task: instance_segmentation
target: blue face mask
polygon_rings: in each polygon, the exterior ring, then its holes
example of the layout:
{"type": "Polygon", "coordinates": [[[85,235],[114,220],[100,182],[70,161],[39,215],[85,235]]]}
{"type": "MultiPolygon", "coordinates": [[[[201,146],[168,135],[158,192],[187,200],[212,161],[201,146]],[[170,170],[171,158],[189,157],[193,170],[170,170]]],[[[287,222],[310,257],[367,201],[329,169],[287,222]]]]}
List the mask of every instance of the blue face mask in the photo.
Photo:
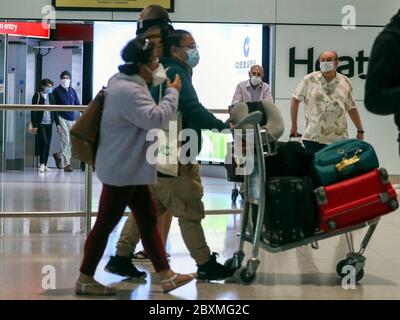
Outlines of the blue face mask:
{"type": "Polygon", "coordinates": [[[43,89],[43,93],[47,94],[52,93],[53,89],[52,87],[44,87],[43,89]]]}
{"type": "Polygon", "coordinates": [[[191,68],[194,68],[199,62],[200,58],[199,53],[196,47],[192,49],[187,50],[188,60],[187,62],[191,68]]]}

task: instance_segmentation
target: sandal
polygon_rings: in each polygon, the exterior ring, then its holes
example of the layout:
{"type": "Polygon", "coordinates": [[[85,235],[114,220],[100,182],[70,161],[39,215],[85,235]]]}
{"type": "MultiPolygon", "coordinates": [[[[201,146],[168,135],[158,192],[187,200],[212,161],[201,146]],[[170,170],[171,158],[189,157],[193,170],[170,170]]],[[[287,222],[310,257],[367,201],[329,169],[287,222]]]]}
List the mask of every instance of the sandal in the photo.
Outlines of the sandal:
{"type": "Polygon", "coordinates": [[[132,259],[130,260],[138,262],[139,261],[145,262],[150,261],[150,259],[148,255],[143,251],[139,251],[137,252],[132,255],[132,259]]]}
{"type": "MultiPolygon", "coordinates": [[[[150,257],[143,251],[139,251],[135,253],[132,256],[131,260],[135,262],[141,262],[139,261],[146,262],[150,262],[150,257]]],[[[171,257],[169,253],[166,253],[166,256],[169,261],[170,256],[171,257]]]]}
{"type": "Polygon", "coordinates": [[[116,290],[112,288],[104,286],[101,284],[97,282],[83,283],[78,280],[76,283],[75,288],[75,294],[78,295],[94,295],[105,296],[114,295],[116,294],[116,290]]]}
{"type": "Polygon", "coordinates": [[[190,282],[196,277],[192,274],[174,274],[173,276],[167,279],[160,281],[162,288],[164,293],[167,293],[190,282]]]}

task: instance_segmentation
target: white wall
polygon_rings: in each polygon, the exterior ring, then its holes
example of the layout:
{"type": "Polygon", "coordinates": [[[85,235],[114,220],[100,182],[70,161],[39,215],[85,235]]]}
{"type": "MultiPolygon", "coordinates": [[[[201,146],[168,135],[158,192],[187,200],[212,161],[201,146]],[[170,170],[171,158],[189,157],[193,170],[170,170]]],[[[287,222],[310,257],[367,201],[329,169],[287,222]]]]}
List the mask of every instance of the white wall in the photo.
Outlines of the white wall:
{"type": "Polygon", "coordinates": [[[277,0],[277,23],[304,24],[333,24],[337,25],[341,23],[343,16],[341,12],[343,7],[347,5],[352,5],[356,11],[356,21],[357,25],[385,25],[388,21],[400,7],[400,0],[386,0],[382,1],[370,0],[287,0],[277,0]]]}
{"type": "MultiPolygon", "coordinates": [[[[312,0],[203,0],[175,0],[175,12],[170,15],[174,21],[187,22],[236,22],[308,24],[340,24],[341,18],[341,10],[344,5],[353,5],[356,9],[358,25],[384,25],[400,6],[400,0],[386,0],[379,2],[375,0],[334,0],[328,1],[312,0]]],[[[41,10],[43,6],[51,4],[51,0],[1,0],[0,5],[0,18],[40,19],[42,17],[41,10]]],[[[56,14],[58,19],[85,20],[137,20],[138,12],[82,11],[60,11],[56,14]]]]}
{"type": "MultiPolygon", "coordinates": [[[[283,109],[286,120],[286,127],[289,127],[289,98],[299,79],[306,71],[304,67],[296,67],[296,78],[288,78],[288,51],[291,45],[296,45],[296,57],[301,55],[306,56],[306,48],[315,47],[314,56],[315,60],[318,52],[327,48],[337,49],[340,55],[347,55],[355,58],[359,50],[363,50],[368,55],[374,39],[376,35],[400,7],[400,0],[386,0],[379,2],[375,0],[333,0],[329,1],[313,0],[198,0],[175,0],[175,12],[171,14],[171,19],[176,22],[232,22],[277,24],[276,43],[276,69],[272,70],[276,77],[275,86],[276,103],[283,109]],[[344,31],[340,26],[343,17],[342,8],[346,5],[352,5],[355,9],[357,29],[344,31]]],[[[399,158],[396,151],[397,147],[395,140],[396,131],[392,116],[381,117],[370,114],[364,108],[362,99],[364,95],[363,89],[364,81],[357,76],[352,78],[354,85],[355,94],[366,132],[366,139],[372,142],[379,154],[383,166],[387,167],[392,174],[400,174],[399,158]]],[[[41,6],[50,4],[52,0],[1,0],[0,5],[0,18],[18,18],[25,19],[32,18],[41,19],[41,6]]],[[[139,13],[113,12],[73,11],[67,12],[61,11],[57,13],[57,19],[86,20],[136,20],[139,13]]],[[[349,123],[351,134],[353,129],[349,123]]],[[[300,113],[299,120],[304,116],[300,113]]]]}
{"type": "MultiPolygon", "coordinates": [[[[400,170],[396,139],[396,128],[393,122],[393,116],[380,117],[372,114],[365,109],[363,101],[364,97],[365,75],[367,71],[367,61],[358,61],[362,56],[365,58],[369,57],[373,42],[377,34],[381,31],[383,27],[358,27],[354,30],[345,30],[340,26],[287,25],[276,25],[275,66],[275,102],[282,110],[285,120],[285,130],[284,139],[288,138],[291,123],[290,116],[290,99],[297,85],[308,72],[307,65],[297,64],[294,69],[295,73],[290,76],[289,71],[290,58],[289,54],[290,48],[295,48],[295,59],[308,59],[308,50],[313,48],[313,67],[321,51],[333,49],[337,51],[340,58],[346,56],[347,62],[342,61],[340,65],[352,65],[354,72],[351,78],[347,71],[342,73],[348,75],[353,85],[353,92],[362,120],[365,132],[365,140],[369,142],[375,147],[382,166],[388,169],[391,174],[400,174],[400,170]]],[[[303,103],[301,103],[298,119],[299,132],[304,132],[304,122],[303,103]]],[[[350,136],[355,138],[356,130],[349,117],[348,124],[350,136]]]]}

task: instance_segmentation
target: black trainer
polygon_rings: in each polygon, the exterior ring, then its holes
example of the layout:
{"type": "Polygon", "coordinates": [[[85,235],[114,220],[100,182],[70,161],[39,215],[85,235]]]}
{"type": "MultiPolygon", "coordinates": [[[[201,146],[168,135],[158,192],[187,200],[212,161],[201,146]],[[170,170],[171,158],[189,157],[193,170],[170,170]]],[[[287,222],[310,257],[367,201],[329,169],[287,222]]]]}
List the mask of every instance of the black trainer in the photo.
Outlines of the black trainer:
{"type": "Polygon", "coordinates": [[[116,255],[115,257],[111,256],[109,261],[105,267],[105,271],[122,276],[126,276],[132,278],[141,279],[145,279],[147,275],[146,272],[140,271],[132,264],[130,258],[116,255]]]}
{"type": "Polygon", "coordinates": [[[210,257],[209,261],[206,263],[202,265],[198,266],[197,275],[197,279],[206,281],[209,280],[223,280],[227,278],[232,277],[235,271],[235,270],[229,268],[223,265],[218,263],[216,259],[218,255],[218,254],[214,252],[210,257]]]}

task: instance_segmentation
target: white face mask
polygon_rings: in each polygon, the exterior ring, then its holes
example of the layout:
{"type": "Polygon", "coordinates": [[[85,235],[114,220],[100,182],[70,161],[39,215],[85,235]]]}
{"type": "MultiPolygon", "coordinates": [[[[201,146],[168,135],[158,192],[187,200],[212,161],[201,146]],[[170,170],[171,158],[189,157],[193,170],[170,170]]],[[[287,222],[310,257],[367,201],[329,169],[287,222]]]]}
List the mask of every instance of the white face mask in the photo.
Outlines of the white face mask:
{"type": "Polygon", "coordinates": [[[251,84],[254,86],[256,86],[262,82],[262,78],[261,77],[251,76],[250,79],[251,84]]]}
{"type": "Polygon", "coordinates": [[[334,62],[332,61],[323,61],[325,62],[320,62],[320,68],[322,72],[329,72],[334,70],[335,66],[334,67],[334,62]]]}
{"type": "Polygon", "coordinates": [[[153,84],[154,86],[158,86],[162,84],[167,79],[167,75],[165,70],[162,64],[160,63],[157,68],[153,71],[152,71],[146,66],[145,66],[148,71],[152,73],[153,84]]]}
{"type": "Polygon", "coordinates": [[[61,86],[66,89],[69,88],[71,81],[70,79],[62,79],[61,82],[61,86]]]}

